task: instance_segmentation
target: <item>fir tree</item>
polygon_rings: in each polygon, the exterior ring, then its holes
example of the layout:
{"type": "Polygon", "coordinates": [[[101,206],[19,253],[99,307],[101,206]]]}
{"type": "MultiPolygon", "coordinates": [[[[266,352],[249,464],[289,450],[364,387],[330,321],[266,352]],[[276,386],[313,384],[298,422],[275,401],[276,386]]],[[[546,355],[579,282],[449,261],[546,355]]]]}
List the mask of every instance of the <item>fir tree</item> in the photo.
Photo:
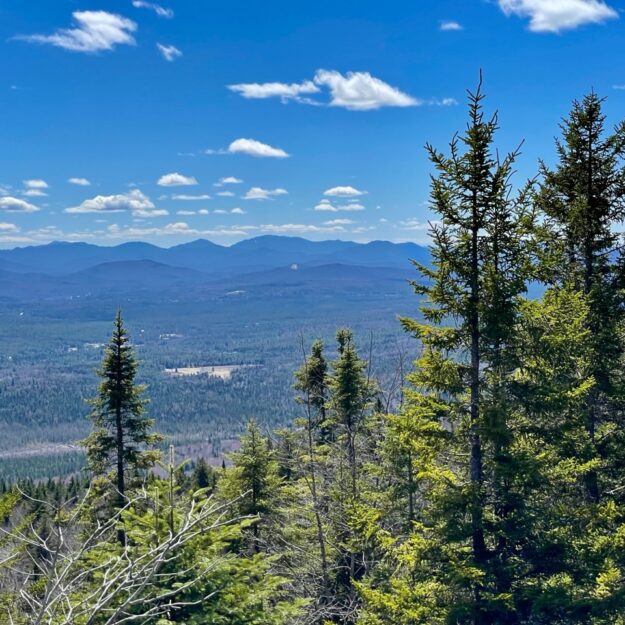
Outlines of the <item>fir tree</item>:
{"type": "MultiPolygon", "coordinates": [[[[102,380],[97,397],[90,402],[93,408],[91,418],[94,429],[85,442],[89,467],[95,476],[107,478],[114,489],[115,506],[120,509],[126,505],[128,489],[133,487],[144,472],[154,466],[160,455],[152,447],[163,438],[151,431],[154,421],[145,416],[146,399],[142,397],[146,387],[135,383],[138,364],[119,310],[115,318],[113,334],[106,348],[102,366],[98,373],[102,380]]],[[[124,541],[124,534],[120,531],[120,541],[124,541]]]]}

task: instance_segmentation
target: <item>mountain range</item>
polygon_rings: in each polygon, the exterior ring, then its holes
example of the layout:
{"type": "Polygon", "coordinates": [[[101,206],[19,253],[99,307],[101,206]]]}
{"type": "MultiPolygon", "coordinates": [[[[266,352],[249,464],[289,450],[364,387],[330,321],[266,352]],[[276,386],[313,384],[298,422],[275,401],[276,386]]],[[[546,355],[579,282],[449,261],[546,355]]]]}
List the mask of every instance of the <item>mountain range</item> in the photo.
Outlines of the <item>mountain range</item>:
{"type": "Polygon", "coordinates": [[[427,248],[411,243],[393,243],[385,241],[375,241],[365,244],[335,240],[315,242],[296,237],[263,236],[245,240],[230,246],[222,246],[203,239],[167,248],[163,248],[144,242],[131,242],[109,247],[83,243],[54,242],[46,245],[23,247],[0,251],[0,296],[5,299],[27,300],[102,295],[108,292],[156,292],[170,295],[193,286],[195,290],[226,291],[265,285],[302,285],[338,288],[356,282],[373,287],[377,281],[404,280],[415,275],[410,259],[427,264],[430,258],[427,248]]]}

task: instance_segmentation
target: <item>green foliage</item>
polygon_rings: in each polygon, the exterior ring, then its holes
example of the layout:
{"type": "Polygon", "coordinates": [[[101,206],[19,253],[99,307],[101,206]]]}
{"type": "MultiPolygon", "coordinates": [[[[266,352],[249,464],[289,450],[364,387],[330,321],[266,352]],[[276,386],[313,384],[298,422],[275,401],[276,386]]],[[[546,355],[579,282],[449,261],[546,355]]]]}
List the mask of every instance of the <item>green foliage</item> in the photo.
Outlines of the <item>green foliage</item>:
{"type": "MultiPolygon", "coordinates": [[[[323,341],[315,341],[294,376],[299,418],[270,435],[251,419],[229,466],[213,470],[204,459],[175,466],[173,447],[168,465],[156,464],[150,420],[144,414],[143,386],[136,384],[137,364],[119,314],[100,374],[102,382],[92,417],[95,429],[88,443],[88,459],[97,476],[85,498],[85,480],[0,482],[0,624],[99,625],[125,622],[246,625],[625,625],[625,298],[619,224],[625,217],[625,125],[607,133],[600,99],[594,93],[574,104],[557,145],[558,164],[552,169],[541,164],[541,180],[514,190],[512,176],[519,150],[501,158],[494,146],[498,121],[484,115],[481,87],[470,96],[467,132],[453,139],[446,154],[428,146],[435,173],[432,179],[432,259],[412,285],[421,299],[421,316],[401,319],[404,329],[419,340],[419,356],[398,400],[359,353],[351,329],[336,332],[336,352],[327,357],[323,341]],[[103,476],[124,496],[100,515],[98,504],[103,476]],[[528,299],[525,292],[542,280],[540,298],[528,299]]],[[[270,396],[274,423],[287,424],[286,399],[270,396]]],[[[404,378],[402,362],[394,380],[404,378]]]]}
{"type": "Polygon", "coordinates": [[[91,418],[94,429],[84,443],[90,468],[94,475],[110,478],[115,487],[119,507],[123,506],[127,489],[140,480],[143,473],[154,465],[158,458],[158,453],[150,448],[163,438],[150,431],[154,421],[145,417],[144,412],[147,401],[141,397],[146,388],[135,383],[138,365],[119,310],[115,319],[113,335],[106,349],[101,369],[97,372],[102,380],[97,397],[90,402],[93,407],[91,418]]]}

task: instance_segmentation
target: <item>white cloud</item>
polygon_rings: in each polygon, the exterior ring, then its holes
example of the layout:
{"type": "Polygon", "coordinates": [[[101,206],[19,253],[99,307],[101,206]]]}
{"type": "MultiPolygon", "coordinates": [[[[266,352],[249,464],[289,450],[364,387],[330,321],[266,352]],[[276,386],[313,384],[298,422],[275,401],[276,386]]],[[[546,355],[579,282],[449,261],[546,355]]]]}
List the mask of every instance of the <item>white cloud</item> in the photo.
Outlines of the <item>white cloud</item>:
{"type": "Polygon", "coordinates": [[[265,158],[286,158],[290,155],[283,150],[258,141],[253,139],[239,138],[230,144],[227,151],[230,153],[241,153],[256,157],[265,158]]]}
{"type": "Polygon", "coordinates": [[[19,232],[20,228],[16,225],[11,223],[4,222],[0,222],[0,232],[4,233],[9,232],[19,232]]]}
{"type": "Polygon", "coordinates": [[[214,187],[219,187],[223,186],[227,184],[240,184],[244,182],[243,180],[233,176],[228,176],[230,177],[222,177],[218,182],[214,183],[214,187]]]}
{"type": "Polygon", "coordinates": [[[320,233],[343,232],[345,229],[341,225],[326,226],[321,226],[306,224],[282,224],[278,225],[270,224],[262,224],[259,228],[260,232],[276,234],[299,234],[320,233]]]}
{"type": "Polygon", "coordinates": [[[338,186],[326,190],[323,194],[327,196],[336,197],[353,197],[365,195],[367,191],[362,191],[355,188],[351,186],[338,186]]]}
{"type": "Polygon", "coordinates": [[[147,218],[165,216],[169,215],[169,212],[165,209],[158,209],[141,209],[133,210],[132,215],[135,217],[143,218],[147,218]]]}
{"type": "Polygon", "coordinates": [[[463,26],[459,23],[455,21],[441,21],[439,28],[442,31],[459,31],[463,30],[463,26]]]}
{"type": "Polygon", "coordinates": [[[23,181],[24,187],[28,189],[46,189],[50,187],[47,182],[41,179],[29,179],[23,181]]]}
{"type": "Polygon", "coordinates": [[[178,215],[185,216],[189,216],[197,214],[194,212],[196,211],[188,210],[180,210],[175,213],[178,215]]]}
{"type": "Polygon", "coordinates": [[[71,213],[93,213],[112,212],[133,211],[133,216],[140,217],[166,216],[167,212],[163,209],[156,209],[151,200],[138,189],[134,189],[126,193],[106,196],[100,195],[84,201],[78,206],[66,208],[64,212],[71,213]]]}
{"type": "Polygon", "coordinates": [[[248,200],[266,200],[270,199],[275,196],[285,195],[289,192],[282,188],[278,188],[271,190],[264,189],[260,187],[251,187],[246,193],[243,199],[248,200]]]}
{"type": "Polygon", "coordinates": [[[136,8],[143,8],[148,9],[153,11],[160,17],[166,18],[170,19],[174,17],[174,11],[171,9],[163,7],[155,3],[148,2],[143,0],[133,0],[132,5],[136,8]]]}
{"type": "Polygon", "coordinates": [[[257,226],[241,226],[234,228],[231,227],[227,228],[224,227],[210,230],[203,230],[192,228],[185,222],[174,222],[161,227],[142,228],[134,227],[125,227],[123,228],[116,224],[109,226],[107,230],[106,237],[114,239],[133,239],[150,236],[154,237],[178,235],[187,236],[245,236],[251,231],[256,230],[257,226]]]}
{"type": "Polygon", "coordinates": [[[46,197],[48,193],[46,193],[40,189],[28,189],[24,191],[21,194],[26,197],[46,197]]]}
{"type": "Polygon", "coordinates": [[[222,197],[234,197],[235,194],[233,192],[229,191],[221,191],[223,192],[219,192],[215,195],[222,197]]]}
{"type": "Polygon", "coordinates": [[[447,107],[448,106],[454,106],[458,105],[458,101],[454,98],[449,97],[441,99],[436,99],[436,98],[428,100],[428,104],[430,105],[447,107]]]}
{"type": "Polygon", "coordinates": [[[330,106],[341,107],[350,110],[372,110],[384,107],[405,107],[421,105],[422,102],[408,95],[366,72],[349,72],[344,76],[335,70],[318,70],[315,75],[314,82],[318,85],[323,85],[329,88],[331,97],[330,106]]]}
{"type": "Polygon", "coordinates": [[[79,186],[89,186],[92,184],[91,183],[88,179],[79,177],[72,177],[68,179],[68,183],[79,186]]]}
{"type": "Polygon", "coordinates": [[[211,199],[211,196],[206,194],[197,195],[175,194],[171,196],[171,200],[188,201],[199,201],[211,199]]]}
{"type": "Polygon", "coordinates": [[[161,176],[157,182],[158,186],[191,186],[199,184],[195,178],[195,177],[190,176],[185,176],[181,174],[175,172],[167,174],[161,176]]]}
{"type": "Polygon", "coordinates": [[[323,199],[314,207],[314,211],[327,212],[337,212],[338,209],[332,205],[332,204],[329,200],[323,199]]]}
{"type": "Polygon", "coordinates": [[[104,11],[75,11],[72,15],[76,24],[76,28],[61,29],[50,35],[35,34],[16,38],[35,43],[48,44],[72,51],[89,53],[112,50],[118,45],[132,45],[136,43],[132,33],[136,32],[137,26],[135,22],[122,16],[104,11]]]}
{"type": "Polygon", "coordinates": [[[213,211],[213,214],[227,214],[227,211],[223,209],[217,209],[213,211]]]}
{"type": "MultiPolygon", "coordinates": [[[[429,231],[431,227],[430,222],[423,222],[416,218],[410,218],[406,220],[399,221],[399,225],[401,229],[405,230],[416,231],[429,231]]],[[[431,222],[435,224],[440,222],[431,222]]]]}
{"type": "Polygon", "coordinates": [[[30,213],[39,211],[40,209],[34,205],[24,200],[10,196],[0,197],[0,211],[30,213]]]}
{"type": "Polygon", "coordinates": [[[358,202],[352,201],[353,202],[348,202],[348,204],[339,206],[337,207],[339,211],[361,211],[365,210],[365,206],[358,202]]]}
{"type": "Polygon", "coordinates": [[[237,207],[238,208],[233,208],[230,212],[233,214],[237,214],[242,215],[247,213],[242,209],[237,207]]]}
{"type": "Polygon", "coordinates": [[[200,209],[198,212],[199,215],[207,215],[211,212],[207,209],[200,209]]]}
{"type": "Polygon", "coordinates": [[[170,62],[174,61],[175,59],[183,56],[182,52],[179,49],[172,45],[165,45],[160,43],[156,43],[157,47],[165,59],[170,62]]]}
{"type": "Polygon", "coordinates": [[[573,29],[588,23],[601,23],[609,19],[618,18],[618,12],[602,0],[498,0],[499,7],[508,16],[512,14],[520,17],[529,18],[529,29],[534,32],[550,32],[555,33],[569,29],[573,29]]]}
{"type": "Polygon", "coordinates": [[[346,211],[350,212],[359,211],[365,210],[365,206],[355,201],[350,201],[344,205],[333,205],[330,201],[326,199],[322,199],[314,208],[315,211],[322,212],[335,212],[346,211]]]}
{"type": "Polygon", "coordinates": [[[328,105],[353,110],[372,110],[384,107],[404,107],[421,105],[425,103],[407,94],[366,72],[348,72],[345,76],[336,70],[317,70],[313,79],[297,83],[270,82],[266,83],[244,83],[229,85],[228,88],[245,98],[264,99],[274,97],[280,98],[283,103],[291,100],[312,105],[324,105],[323,101],[304,96],[321,93],[323,87],[329,92],[330,100],[328,105]]]}
{"type": "Polygon", "coordinates": [[[348,219],[336,219],[332,220],[323,222],[324,225],[334,226],[335,225],[350,225],[356,223],[355,221],[348,219]]]}
{"type": "Polygon", "coordinates": [[[290,84],[277,82],[261,83],[245,83],[229,85],[227,88],[236,93],[239,93],[242,97],[250,99],[264,99],[274,97],[278,97],[284,102],[290,100],[294,100],[308,102],[308,98],[302,98],[303,95],[318,93],[321,89],[312,81],[308,80],[301,83],[292,83],[290,84]]]}

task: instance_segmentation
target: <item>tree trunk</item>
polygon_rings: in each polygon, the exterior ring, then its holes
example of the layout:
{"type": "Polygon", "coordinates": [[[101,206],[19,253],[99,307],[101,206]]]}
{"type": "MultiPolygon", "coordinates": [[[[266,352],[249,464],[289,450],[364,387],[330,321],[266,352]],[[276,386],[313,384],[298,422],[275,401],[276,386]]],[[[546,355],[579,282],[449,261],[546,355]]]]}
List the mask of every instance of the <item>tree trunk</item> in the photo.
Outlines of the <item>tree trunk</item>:
{"type": "MultiPolygon", "coordinates": [[[[477,198],[474,198],[472,228],[469,325],[470,335],[470,438],[471,452],[470,465],[471,499],[472,551],[476,565],[480,567],[486,561],[486,550],[483,527],[482,493],[483,473],[483,458],[480,428],[480,401],[479,397],[480,385],[480,335],[478,306],[479,302],[479,270],[478,239],[479,225],[477,217],[477,198]]],[[[474,591],[476,606],[474,621],[475,625],[480,625],[484,623],[481,610],[481,594],[480,585],[476,584],[474,591]]]]}

